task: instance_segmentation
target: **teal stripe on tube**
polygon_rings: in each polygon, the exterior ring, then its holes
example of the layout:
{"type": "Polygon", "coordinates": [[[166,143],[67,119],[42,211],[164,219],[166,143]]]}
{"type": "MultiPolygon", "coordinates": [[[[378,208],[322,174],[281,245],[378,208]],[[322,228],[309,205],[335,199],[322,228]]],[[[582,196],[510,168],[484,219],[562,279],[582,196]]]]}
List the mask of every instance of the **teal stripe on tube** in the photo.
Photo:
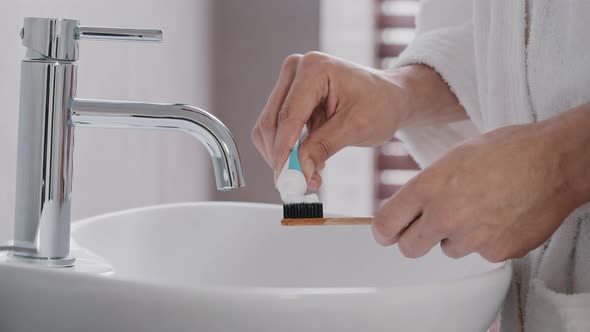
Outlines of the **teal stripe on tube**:
{"type": "Polygon", "coordinates": [[[296,170],[302,173],[302,171],[298,157],[298,147],[299,143],[297,142],[293,148],[290,154],[289,158],[289,162],[288,169],[291,169],[296,170]]]}

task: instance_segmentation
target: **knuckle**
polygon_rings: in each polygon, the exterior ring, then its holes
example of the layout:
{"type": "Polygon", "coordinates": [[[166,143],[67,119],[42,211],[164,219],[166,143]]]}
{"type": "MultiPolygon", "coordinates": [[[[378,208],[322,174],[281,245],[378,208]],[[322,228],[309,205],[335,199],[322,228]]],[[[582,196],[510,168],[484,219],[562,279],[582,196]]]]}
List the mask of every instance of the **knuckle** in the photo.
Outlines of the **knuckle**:
{"type": "Polygon", "coordinates": [[[507,259],[506,255],[502,252],[499,250],[484,250],[479,252],[480,256],[489,261],[493,263],[499,263],[507,259]]]}
{"type": "Polygon", "coordinates": [[[276,125],[276,118],[269,112],[265,112],[261,117],[260,124],[260,128],[261,126],[262,130],[267,131],[272,129],[277,126],[276,125]]]}
{"type": "Polygon", "coordinates": [[[391,239],[397,239],[398,236],[401,236],[400,232],[402,228],[399,221],[392,217],[391,210],[396,208],[392,206],[393,202],[392,198],[385,201],[375,214],[373,220],[375,231],[383,237],[391,239]]]}
{"type": "Polygon", "coordinates": [[[314,51],[305,54],[301,59],[301,67],[310,69],[308,68],[314,67],[321,63],[326,59],[326,55],[320,52],[314,51]]]}
{"type": "Polygon", "coordinates": [[[398,246],[399,250],[402,254],[404,256],[408,258],[416,258],[420,256],[415,247],[412,241],[406,237],[402,236],[399,240],[398,242],[398,246]]]}
{"type": "Polygon", "coordinates": [[[374,216],[372,224],[372,228],[373,236],[376,242],[382,246],[386,247],[391,245],[395,242],[395,238],[389,234],[388,228],[388,224],[386,220],[377,216],[374,216]]]}
{"type": "Polygon", "coordinates": [[[378,215],[376,215],[373,219],[373,226],[376,232],[383,237],[387,235],[387,226],[385,220],[385,219],[378,215]]]}
{"type": "Polygon", "coordinates": [[[284,104],[281,108],[274,123],[275,127],[276,126],[281,123],[284,123],[289,121],[293,122],[295,121],[302,126],[306,123],[305,122],[297,118],[293,108],[288,105],[289,104],[284,104]]]}
{"type": "Polygon", "coordinates": [[[456,251],[446,248],[448,249],[443,249],[443,253],[450,258],[457,259],[463,257],[462,255],[461,255],[456,251]]]}
{"type": "Polygon", "coordinates": [[[256,144],[258,143],[258,141],[260,138],[259,128],[258,127],[254,127],[251,131],[250,136],[252,142],[256,144]]]}
{"type": "Polygon", "coordinates": [[[277,117],[277,122],[279,123],[284,122],[292,118],[292,112],[290,107],[288,106],[290,105],[283,105],[280,110],[277,117]]]}
{"type": "Polygon", "coordinates": [[[441,247],[442,252],[447,256],[456,259],[465,256],[460,253],[456,244],[447,240],[443,240],[440,245],[441,247]]]}
{"type": "Polygon", "coordinates": [[[361,116],[357,116],[359,117],[355,117],[351,124],[352,126],[352,132],[355,133],[365,133],[374,130],[375,122],[370,119],[367,117],[361,116]]]}
{"type": "Polygon", "coordinates": [[[507,260],[513,258],[520,258],[526,256],[529,252],[526,248],[516,247],[501,241],[501,240],[489,240],[484,243],[480,244],[480,248],[476,251],[480,254],[480,256],[489,261],[495,263],[499,263],[507,260]]]}
{"type": "Polygon", "coordinates": [[[495,254],[493,254],[487,257],[483,257],[485,258],[489,261],[493,263],[499,263],[505,260],[502,256],[495,254]]]}
{"type": "Polygon", "coordinates": [[[282,65],[282,70],[286,70],[289,71],[297,67],[303,55],[299,54],[292,54],[288,56],[287,56],[283,62],[282,65]]]}
{"type": "Polygon", "coordinates": [[[420,258],[424,256],[425,256],[428,251],[422,250],[420,251],[416,251],[413,256],[407,258],[420,258]]]}
{"type": "Polygon", "coordinates": [[[322,138],[317,138],[315,144],[315,153],[317,157],[320,161],[327,160],[334,152],[334,145],[330,140],[322,138]]]}
{"type": "Polygon", "coordinates": [[[464,257],[466,255],[458,251],[453,251],[446,254],[446,255],[451,258],[455,259],[459,259],[464,257]]]}
{"type": "Polygon", "coordinates": [[[390,241],[384,238],[376,236],[374,236],[375,241],[381,246],[383,247],[387,247],[391,245],[390,241]]]}
{"type": "Polygon", "coordinates": [[[374,237],[375,240],[380,246],[385,247],[389,246],[389,243],[388,243],[384,240],[382,238],[374,237]]]}

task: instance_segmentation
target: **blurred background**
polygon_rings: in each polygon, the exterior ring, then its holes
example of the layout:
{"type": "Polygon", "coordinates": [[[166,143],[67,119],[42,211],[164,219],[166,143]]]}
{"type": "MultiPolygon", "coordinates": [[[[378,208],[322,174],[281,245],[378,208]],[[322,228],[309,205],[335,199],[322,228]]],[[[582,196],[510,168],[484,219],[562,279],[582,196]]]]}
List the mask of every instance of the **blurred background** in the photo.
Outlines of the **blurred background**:
{"type": "MultiPolygon", "coordinates": [[[[84,128],[76,128],[72,218],[76,220],[98,214],[141,206],[182,201],[223,200],[281,203],[273,185],[273,175],[250,141],[250,132],[277,77],[283,59],[290,54],[319,50],[366,66],[389,67],[413,36],[414,16],[418,8],[417,1],[406,0],[102,0],[1,0],[0,5],[0,94],[2,109],[0,126],[0,241],[11,239],[14,211],[20,61],[25,54],[18,34],[25,16],[74,18],[90,26],[122,26],[164,29],[164,41],[162,45],[82,41],[80,49],[78,96],[84,98],[189,103],[213,113],[229,127],[237,142],[245,169],[247,187],[228,192],[215,192],[210,159],[203,146],[182,134],[142,131],[84,128]]],[[[393,141],[377,149],[349,148],[339,153],[327,163],[321,196],[327,210],[352,215],[371,215],[376,207],[416,173],[416,166],[400,143],[393,141]]]]}

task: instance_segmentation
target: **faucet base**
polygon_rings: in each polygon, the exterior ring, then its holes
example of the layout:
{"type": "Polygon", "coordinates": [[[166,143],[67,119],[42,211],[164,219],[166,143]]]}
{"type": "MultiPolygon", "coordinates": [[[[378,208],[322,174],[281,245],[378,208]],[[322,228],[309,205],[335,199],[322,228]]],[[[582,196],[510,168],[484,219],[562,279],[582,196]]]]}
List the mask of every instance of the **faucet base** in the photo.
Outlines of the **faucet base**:
{"type": "Polygon", "coordinates": [[[61,258],[53,258],[39,257],[31,256],[25,253],[13,252],[9,252],[7,256],[11,260],[15,262],[23,263],[41,266],[46,267],[53,267],[57,268],[72,267],[74,266],[75,257],[69,256],[61,258]]]}

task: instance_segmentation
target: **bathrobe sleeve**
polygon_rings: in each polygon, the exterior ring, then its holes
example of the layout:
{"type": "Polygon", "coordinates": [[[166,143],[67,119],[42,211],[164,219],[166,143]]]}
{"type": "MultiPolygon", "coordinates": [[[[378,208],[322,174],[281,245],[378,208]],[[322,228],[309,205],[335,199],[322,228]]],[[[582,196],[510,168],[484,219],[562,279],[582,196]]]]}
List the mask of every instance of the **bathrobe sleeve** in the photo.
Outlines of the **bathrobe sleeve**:
{"type": "Polygon", "coordinates": [[[398,67],[413,64],[425,64],[435,69],[442,77],[456,96],[469,115],[470,120],[451,123],[400,129],[395,136],[405,143],[410,153],[421,167],[426,167],[446,152],[449,148],[466,139],[480,134],[477,128],[481,121],[479,106],[476,74],[475,59],[472,0],[428,0],[422,1],[420,12],[417,18],[416,38],[399,57],[394,66],[398,67]]]}

